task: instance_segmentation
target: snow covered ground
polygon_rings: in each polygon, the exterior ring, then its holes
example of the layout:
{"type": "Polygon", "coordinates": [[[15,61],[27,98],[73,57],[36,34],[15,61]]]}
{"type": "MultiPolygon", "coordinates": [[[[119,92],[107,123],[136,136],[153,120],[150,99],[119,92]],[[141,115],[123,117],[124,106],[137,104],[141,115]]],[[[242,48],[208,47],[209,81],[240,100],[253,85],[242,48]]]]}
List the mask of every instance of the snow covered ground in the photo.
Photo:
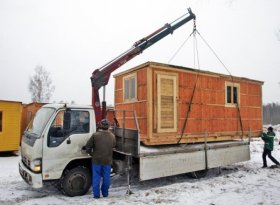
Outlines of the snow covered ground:
{"type": "MultiPolygon", "coordinates": [[[[33,205],[37,204],[50,205],[54,204],[61,205],[71,205],[94,204],[103,205],[108,204],[113,205],[170,204],[177,204],[186,205],[184,204],[235,205],[243,204],[250,205],[255,204],[262,205],[266,205],[280,204],[280,168],[262,168],[262,159],[261,159],[263,143],[259,138],[251,142],[251,160],[246,162],[224,167],[217,169],[210,170],[206,178],[200,179],[193,179],[183,175],[161,179],[146,181],[148,182],[134,183],[131,190],[135,193],[131,195],[126,195],[126,186],[125,179],[116,177],[112,178],[112,185],[109,198],[102,198],[97,200],[92,198],[91,192],[84,196],[71,198],[64,196],[54,187],[50,185],[41,189],[33,189],[26,184],[21,178],[18,172],[18,166],[19,156],[13,156],[5,154],[0,154],[0,164],[1,168],[0,175],[0,205],[13,205],[17,204],[24,205],[33,205]]],[[[280,160],[280,145],[277,144],[280,137],[280,129],[275,144],[275,149],[272,155],[278,160],[280,160]]],[[[268,166],[273,164],[268,158],[268,166]]]]}

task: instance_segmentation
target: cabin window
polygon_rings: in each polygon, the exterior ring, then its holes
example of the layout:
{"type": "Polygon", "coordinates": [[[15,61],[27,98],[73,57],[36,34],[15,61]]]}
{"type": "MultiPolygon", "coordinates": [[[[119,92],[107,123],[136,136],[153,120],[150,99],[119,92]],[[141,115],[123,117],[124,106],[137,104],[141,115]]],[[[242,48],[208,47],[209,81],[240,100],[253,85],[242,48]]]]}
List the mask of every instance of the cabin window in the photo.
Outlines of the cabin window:
{"type": "Polygon", "coordinates": [[[239,104],[239,84],[235,83],[226,82],[225,87],[225,93],[226,91],[225,95],[226,105],[232,105],[239,104]]]}
{"type": "Polygon", "coordinates": [[[2,118],[3,114],[2,116],[2,111],[0,111],[0,132],[2,132],[2,118]]]}
{"type": "Polygon", "coordinates": [[[126,77],[124,77],[124,101],[127,102],[136,100],[137,92],[136,87],[137,89],[137,85],[136,74],[131,74],[133,75],[130,75],[126,77]]]}
{"type": "Polygon", "coordinates": [[[177,130],[177,106],[176,102],[177,90],[177,76],[173,75],[162,74],[158,74],[157,77],[157,118],[158,132],[176,132],[177,130]]]}

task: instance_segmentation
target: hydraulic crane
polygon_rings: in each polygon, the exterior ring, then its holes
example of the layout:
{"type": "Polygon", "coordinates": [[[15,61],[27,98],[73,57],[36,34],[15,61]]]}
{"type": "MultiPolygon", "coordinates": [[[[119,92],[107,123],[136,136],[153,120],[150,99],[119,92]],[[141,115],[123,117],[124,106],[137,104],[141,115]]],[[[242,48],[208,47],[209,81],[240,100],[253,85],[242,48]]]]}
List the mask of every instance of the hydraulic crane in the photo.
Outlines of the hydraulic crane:
{"type": "Polygon", "coordinates": [[[132,47],[100,68],[95,70],[92,74],[91,78],[92,88],[92,105],[95,111],[96,121],[97,125],[106,115],[105,87],[108,83],[111,73],[136,56],[142,53],[146,49],[168,35],[173,33],[175,30],[191,20],[196,18],[195,14],[188,7],[188,13],[177,19],[170,24],[166,24],[162,27],[145,37],[134,43],[132,47]],[[103,86],[103,97],[102,106],[100,103],[99,90],[103,86]]]}

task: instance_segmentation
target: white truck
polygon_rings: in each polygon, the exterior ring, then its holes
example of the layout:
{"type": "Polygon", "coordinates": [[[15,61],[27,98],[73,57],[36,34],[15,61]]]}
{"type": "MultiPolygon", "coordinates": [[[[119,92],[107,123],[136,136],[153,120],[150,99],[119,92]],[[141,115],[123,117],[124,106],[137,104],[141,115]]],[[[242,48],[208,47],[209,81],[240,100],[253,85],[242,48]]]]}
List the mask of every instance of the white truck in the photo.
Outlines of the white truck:
{"type": "MultiPolygon", "coordinates": [[[[92,106],[83,106],[59,104],[47,104],[38,111],[33,121],[28,127],[22,140],[21,149],[21,159],[19,163],[19,170],[23,179],[34,188],[39,188],[43,186],[44,182],[51,181],[57,181],[63,193],[69,196],[75,196],[87,193],[91,185],[91,156],[85,153],[83,147],[91,136],[96,131],[95,114],[92,106]]],[[[236,141],[209,143],[186,145],[176,145],[149,147],[140,145],[139,130],[135,129],[128,129],[121,127],[115,127],[113,130],[116,135],[117,142],[117,146],[114,152],[114,161],[113,165],[115,173],[123,173],[127,171],[128,177],[128,181],[130,175],[138,176],[141,181],[185,173],[194,172],[195,175],[205,174],[208,169],[248,160],[250,159],[249,141],[236,141]]]]}
{"type": "MultiPolygon", "coordinates": [[[[39,188],[43,186],[45,182],[57,182],[62,192],[69,196],[76,196],[86,194],[91,186],[91,157],[82,149],[93,133],[97,130],[99,121],[106,117],[106,105],[105,100],[100,104],[98,90],[107,84],[111,73],[123,64],[137,55],[150,46],[166,36],[190,20],[195,19],[195,15],[189,10],[188,14],[170,24],[166,25],[144,38],[136,42],[131,49],[116,58],[101,68],[94,71],[91,78],[92,86],[92,106],[84,106],[61,104],[48,104],[44,106],[38,111],[26,130],[21,143],[21,158],[19,164],[19,171],[23,179],[34,188],[39,188]]],[[[190,172],[196,175],[204,175],[208,169],[248,160],[250,159],[249,141],[240,140],[234,141],[210,143],[206,143],[187,145],[181,144],[150,147],[141,145],[137,119],[135,111],[132,111],[135,119],[135,129],[128,129],[115,123],[112,129],[116,136],[117,144],[113,157],[113,170],[117,173],[127,173],[128,185],[129,192],[130,178],[131,174],[137,176],[140,181],[175,175],[190,172]]],[[[125,122],[125,115],[121,121],[125,122]]]]}

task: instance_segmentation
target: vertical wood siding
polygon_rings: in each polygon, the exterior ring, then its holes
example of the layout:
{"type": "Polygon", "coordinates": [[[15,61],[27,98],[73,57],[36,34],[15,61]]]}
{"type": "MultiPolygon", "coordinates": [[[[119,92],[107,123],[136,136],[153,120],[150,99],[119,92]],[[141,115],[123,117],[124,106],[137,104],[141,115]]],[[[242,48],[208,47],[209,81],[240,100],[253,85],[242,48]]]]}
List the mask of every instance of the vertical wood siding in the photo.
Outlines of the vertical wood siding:
{"type": "Polygon", "coordinates": [[[2,113],[2,132],[0,132],[0,151],[14,151],[18,150],[20,142],[21,126],[21,118],[22,106],[21,102],[5,101],[0,101],[0,110],[2,113]]]}
{"type": "MultiPolygon", "coordinates": [[[[185,130],[180,143],[204,142],[205,130],[208,134],[207,141],[220,141],[236,139],[241,139],[243,130],[243,137],[248,137],[250,129],[251,137],[258,137],[262,131],[262,82],[243,78],[233,77],[234,81],[228,76],[220,74],[203,71],[199,73],[190,69],[177,69],[173,66],[155,63],[147,63],[137,68],[116,76],[115,81],[116,88],[115,93],[115,106],[116,110],[135,110],[138,118],[142,142],[147,145],[170,144],[176,144],[181,137],[181,133],[188,111],[189,113],[185,130]],[[137,73],[137,100],[133,102],[123,103],[123,78],[133,73],[137,73]],[[226,95],[225,87],[226,83],[237,85],[239,92],[239,99],[240,115],[234,104],[230,105],[226,105],[225,101],[226,95]],[[159,83],[158,75],[163,73],[166,76],[176,76],[176,90],[175,98],[171,97],[172,83],[168,78],[159,83]],[[163,129],[172,127],[175,123],[172,119],[172,114],[176,114],[176,129],[163,129]],[[189,112],[189,106],[196,81],[197,79],[197,85],[189,112]],[[243,129],[242,131],[239,116],[241,115],[243,129]]],[[[126,119],[126,127],[133,127],[132,117],[126,119]]]]}

